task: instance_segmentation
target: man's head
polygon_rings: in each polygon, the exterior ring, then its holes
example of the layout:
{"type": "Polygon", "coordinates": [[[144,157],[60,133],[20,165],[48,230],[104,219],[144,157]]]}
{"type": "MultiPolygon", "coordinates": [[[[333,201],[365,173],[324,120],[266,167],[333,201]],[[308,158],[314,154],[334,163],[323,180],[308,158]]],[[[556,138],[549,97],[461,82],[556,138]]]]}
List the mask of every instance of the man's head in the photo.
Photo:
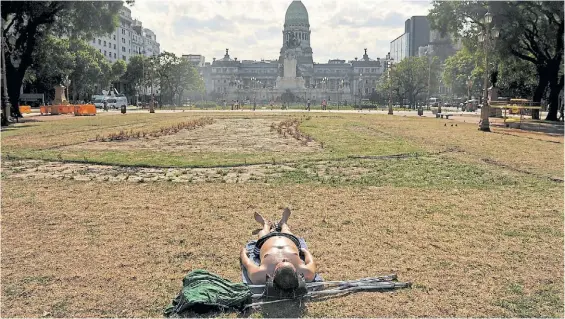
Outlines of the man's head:
{"type": "Polygon", "coordinates": [[[293,264],[289,262],[285,261],[278,263],[275,269],[273,279],[273,284],[277,286],[279,289],[286,290],[296,290],[299,286],[299,278],[295,268],[293,264]]]}

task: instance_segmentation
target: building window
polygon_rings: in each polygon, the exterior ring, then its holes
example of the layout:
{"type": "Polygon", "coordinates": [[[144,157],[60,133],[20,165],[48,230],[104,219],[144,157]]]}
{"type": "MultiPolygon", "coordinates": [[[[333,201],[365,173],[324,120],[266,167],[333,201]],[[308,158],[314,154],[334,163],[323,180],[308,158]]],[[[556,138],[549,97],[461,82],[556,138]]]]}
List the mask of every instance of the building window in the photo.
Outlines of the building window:
{"type": "Polygon", "coordinates": [[[126,60],[126,56],[124,54],[122,57],[122,60],[126,61],[124,60],[126,60]]]}
{"type": "Polygon", "coordinates": [[[116,35],[114,33],[113,38],[113,40],[116,40],[116,35]]]}
{"type": "Polygon", "coordinates": [[[116,44],[115,45],[114,43],[113,48],[116,49],[116,44]]]}
{"type": "Polygon", "coordinates": [[[101,45],[101,39],[98,39],[98,44],[101,45]]]}
{"type": "Polygon", "coordinates": [[[103,44],[104,47],[106,47],[106,41],[104,41],[103,44]]]}
{"type": "Polygon", "coordinates": [[[122,34],[125,35],[125,31],[126,30],[122,29],[122,34]]]}
{"type": "Polygon", "coordinates": [[[122,38],[122,43],[126,44],[125,43],[125,38],[122,38]]]}
{"type": "Polygon", "coordinates": [[[108,51],[104,50],[104,56],[107,56],[107,52],[108,51]]]}
{"type": "Polygon", "coordinates": [[[126,52],[126,50],[124,46],[122,46],[122,52],[126,52]]]}
{"type": "Polygon", "coordinates": [[[114,58],[116,58],[116,53],[114,53],[114,58]]]}

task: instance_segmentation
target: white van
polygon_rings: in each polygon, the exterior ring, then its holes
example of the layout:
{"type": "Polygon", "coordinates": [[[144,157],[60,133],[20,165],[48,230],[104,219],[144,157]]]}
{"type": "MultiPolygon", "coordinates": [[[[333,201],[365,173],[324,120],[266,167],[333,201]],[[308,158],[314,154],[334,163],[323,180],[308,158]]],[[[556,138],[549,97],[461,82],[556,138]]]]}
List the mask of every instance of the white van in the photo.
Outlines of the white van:
{"type": "Polygon", "coordinates": [[[118,96],[114,97],[108,97],[107,100],[109,109],[110,108],[116,109],[120,109],[123,106],[127,107],[128,104],[127,97],[123,96],[118,96]]]}
{"type": "Polygon", "coordinates": [[[91,99],[92,99],[92,103],[94,104],[96,108],[103,108],[104,104],[104,102],[107,98],[106,96],[102,95],[93,95],[91,99]]]}

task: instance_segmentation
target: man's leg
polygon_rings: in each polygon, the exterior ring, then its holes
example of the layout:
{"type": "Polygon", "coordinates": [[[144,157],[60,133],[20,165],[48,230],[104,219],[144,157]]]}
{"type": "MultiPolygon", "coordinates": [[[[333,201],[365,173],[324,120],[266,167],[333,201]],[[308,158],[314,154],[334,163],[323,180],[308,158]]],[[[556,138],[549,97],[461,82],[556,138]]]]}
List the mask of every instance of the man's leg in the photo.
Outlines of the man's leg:
{"type": "Polygon", "coordinates": [[[258,238],[260,238],[266,235],[271,232],[271,228],[272,224],[267,220],[262,217],[263,216],[256,212],[255,211],[254,216],[255,220],[259,223],[263,225],[263,226],[262,230],[258,233],[258,238]]]}
{"type": "Polygon", "coordinates": [[[287,224],[289,218],[291,214],[291,212],[289,208],[285,208],[283,212],[282,217],[279,223],[279,224],[281,228],[281,232],[284,233],[292,234],[292,233],[288,225],[287,224]]]}

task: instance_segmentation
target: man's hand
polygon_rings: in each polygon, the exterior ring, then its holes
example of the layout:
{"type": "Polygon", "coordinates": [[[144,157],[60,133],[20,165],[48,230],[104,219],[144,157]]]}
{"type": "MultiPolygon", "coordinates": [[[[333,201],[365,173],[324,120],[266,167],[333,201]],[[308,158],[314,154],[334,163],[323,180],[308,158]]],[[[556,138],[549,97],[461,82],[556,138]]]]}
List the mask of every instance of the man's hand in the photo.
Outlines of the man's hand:
{"type": "Polygon", "coordinates": [[[260,266],[258,266],[248,257],[246,248],[245,247],[241,250],[240,257],[241,262],[246,269],[249,278],[252,282],[252,284],[264,284],[266,280],[266,272],[262,270],[260,266]]]}

